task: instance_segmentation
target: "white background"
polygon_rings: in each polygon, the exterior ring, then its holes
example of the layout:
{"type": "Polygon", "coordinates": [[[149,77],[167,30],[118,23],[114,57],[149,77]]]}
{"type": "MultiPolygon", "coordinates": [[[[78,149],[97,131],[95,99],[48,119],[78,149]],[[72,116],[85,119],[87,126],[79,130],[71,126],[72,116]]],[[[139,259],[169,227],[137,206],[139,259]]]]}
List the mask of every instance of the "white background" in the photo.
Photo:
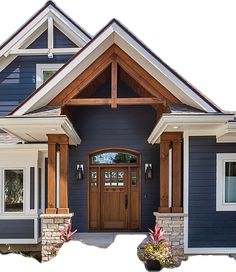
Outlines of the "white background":
{"type": "MultiPolygon", "coordinates": [[[[148,0],[144,1],[136,0],[96,0],[56,0],[56,4],[91,34],[93,35],[97,32],[114,17],[121,21],[126,26],[168,64],[222,108],[226,110],[236,110],[236,71],[235,67],[236,61],[236,0],[148,0]]],[[[70,263],[81,271],[96,271],[107,271],[108,267],[114,267],[109,271],[123,271],[131,272],[146,271],[136,262],[138,267],[133,266],[136,244],[141,242],[137,240],[132,243],[123,242],[123,246],[117,245],[114,250],[101,251],[89,248],[89,253],[82,255],[87,250],[78,242],[72,246],[67,246],[51,264],[39,265],[34,261],[26,260],[20,256],[0,256],[0,271],[63,271],[69,268],[70,263]],[[87,258],[90,265],[90,270],[81,269],[81,261],[87,258]],[[127,260],[124,267],[124,257],[133,255],[127,260]],[[107,256],[103,265],[101,264],[102,256],[107,256]]],[[[45,0],[0,0],[0,43],[2,43],[44,4],[45,0]]],[[[236,263],[231,259],[224,257],[194,257],[174,271],[206,271],[210,270],[215,272],[224,270],[228,272],[235,271],[236,263]]]]}
{"type": "MultiPolygon", "coordinates": [[[[93,35],[96,33],[113,18],[116,18],[124,24],[159,56],[173,68],[223,109],[236,111],[236,67],[236,0],[230,0],[120,0],[55,0],[57,5],[84,28],[93,35]]],[[[30,17],[45,4],[45,0],[1,0],[0,13],[0,43],[3,42],[15,31],[30,17]]]]}

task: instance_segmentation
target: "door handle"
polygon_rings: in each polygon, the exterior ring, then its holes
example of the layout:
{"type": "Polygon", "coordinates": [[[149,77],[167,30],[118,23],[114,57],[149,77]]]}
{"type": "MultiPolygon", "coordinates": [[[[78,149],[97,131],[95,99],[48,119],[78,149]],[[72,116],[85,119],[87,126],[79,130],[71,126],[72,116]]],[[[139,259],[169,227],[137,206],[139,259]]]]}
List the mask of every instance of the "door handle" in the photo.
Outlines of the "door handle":
{"type": "Polygon", "coordinates": [[[129,208],[128,207],[128,195],[125,195],[125,209],[129,208]]]}

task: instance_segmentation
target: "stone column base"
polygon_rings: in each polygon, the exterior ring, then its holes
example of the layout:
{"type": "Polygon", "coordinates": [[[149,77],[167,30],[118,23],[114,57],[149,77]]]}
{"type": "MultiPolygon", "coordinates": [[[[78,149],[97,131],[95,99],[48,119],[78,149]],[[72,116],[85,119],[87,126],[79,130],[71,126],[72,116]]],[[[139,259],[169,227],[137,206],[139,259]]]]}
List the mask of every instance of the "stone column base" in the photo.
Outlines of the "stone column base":
{"type": "Polygon", "coordinates": [[[166,239],[174,249],[174,254],[182,259],[186,259],[186,257],[184,254],[184,220],[185,214],[181,213],[162,213],[154,212],[154,214],[156,218],[156,222],[159,227],[162,227],[165,232],[165,237],[166,239]]]}
{"type": "Polygon", "coordinates": [[[41,251],[42,258],[42,262],[45,262],[50,260],[57,255],[57,254],[63,243],[60,239],[60,235],[61,231],[65,230],[66,224],[71,224],[71,219],[73,215],[74,214],[43,214],[40,216],[42,220],[42,253],[41,251]]]}

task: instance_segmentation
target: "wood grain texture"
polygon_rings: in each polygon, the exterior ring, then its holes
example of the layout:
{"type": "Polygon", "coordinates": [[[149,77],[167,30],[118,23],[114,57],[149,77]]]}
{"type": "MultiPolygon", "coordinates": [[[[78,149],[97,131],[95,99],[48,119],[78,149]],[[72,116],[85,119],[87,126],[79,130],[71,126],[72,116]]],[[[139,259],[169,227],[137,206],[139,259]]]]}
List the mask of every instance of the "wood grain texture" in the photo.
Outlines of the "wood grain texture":
{"type": "Polygon", "coordinates": [[[57,96],[48,104],[51,105],[62,105],[66,104],[69,100],[78,95],[94,80],[111,65],[112,61],[111,56],[112,55],[114,51],[111,47],[96,60],[80,75],[73,81],[57,96]]]}
{"type": "Polygon", "coordinates": [[[141,98],[142,97],[138,98],[90,98],[72,99],[67,102],[67,106],[98,106],[111,105],[112,108],[114,108],[113,105],[115,102],[116,106],[118,105],[146,105],[159,104],[163,104],[166,102],[162,101],[161,101],[157,98],[147,97],[141,98]]]}
{"type": "Polygon", "coordinates": [[[121,229],[126,230],[128,229],[128,210],[125,206],[125,198],[128,193],[128,185],[127,168],[122,167],[118,168],[108,167],[101,169],[101,230],[117,230],[121,229]],[[121,188],[117,187],[117,188],[111,187],[113,188],[105,188],[105,181],[104,176],[106,171],[112,172],[116,172],[120,171],[124,172],[124,180],[125,186],[121,188]]]}
{"type": "Polygon", "coordinates": [[[170,143],[169,141],[165,141],[161,139],[160,146],[160,205],[158,211],[163,213],[170,212],[169,203],[168,204],[169,196],[169,155],[170,143]]]}
{"type": "Polygon", "coordinates": [[[68,148],[69,140],[67,136],[67,143],[65,144],[60,144],[60,202],[60,206],[59,208],[58,213],[63,213],[61,212],[68,213],[69,213],[68,204],[68,169],[69,161],[68,148]]]}
{"type": "Polygon", "coordinates": [[[181,147],[182,140],[182,136],[181,134],[179,139],[175,139],[172,143],[173,153],[173,171],[172,186],[173,190],[172,197],[173,202],[172,203],[172,212],[175,213],[181,213],[183,212],[183,208],[182,197],[183,193],[182,174],[182,145],[181,147]]]}
{"type": "Polygon", "coordinates": [[[46,213],[55,213],[57,212],[56,205],[56,143],[52,142],[51,144],[50,140],[50,136],[49,138],[48,147],[48,202],[47,206],[46,213]]]}
{"type": "MultiPolygon", "coordinates": [[[[71,105],[72,98],[78,97],[90,84],[100,76],[111,66],[111,107],[116,109],[118,102],[116,99],[118,95],[119,90],[117,89],[118,75],[118,66],[122,68],[129,76],[133,80],[130,84],[137,88],[136,92],[143,93],[147,93],[161,102],[166,106],[166,103],[182,103],[174,96],[162,85],[149,74],[139,65],[123,51],[115,45],[113,45],[105,52],[99,57],[81,74],[71,83],[57,96],[48,104],[51,105],[71,105]],[[136,82],[137,84],[133,83],[136,82]]],[[[123,72],[122,78],[126,77],[123,72]]],[[[95,86],[93,89],[97,88],[95,86]]]]}
{"type": "Polygon", "coordinates": [[[112,102],[111,107],[113,108],[117,108],[117,96],[118,80],[118,69],[117,60],[117,56],[113,54],[112,58],[111,75],[111,96],[112,102]]]}

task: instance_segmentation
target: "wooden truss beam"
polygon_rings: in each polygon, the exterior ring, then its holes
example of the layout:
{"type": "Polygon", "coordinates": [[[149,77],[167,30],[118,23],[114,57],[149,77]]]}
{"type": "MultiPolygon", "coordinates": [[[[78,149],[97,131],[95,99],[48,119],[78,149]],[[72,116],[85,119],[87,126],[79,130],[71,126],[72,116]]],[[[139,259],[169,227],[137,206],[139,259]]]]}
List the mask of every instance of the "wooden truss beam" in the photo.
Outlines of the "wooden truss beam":
{"type": "Polygon", "coordinates": [[[117,96],[118,74],[117,57],[118,56],[114,55],[112,57],[111,75],[111,94],[112,102],[111,107],[113,108],[117,108],[117,96]]]}
{"type": "Polygon", "coordinates": [[[157,98],[147,97],[149,98],[91,98],[73,99],[69,100],[66,105],[73,106],[90,106],[107,105],[111,105],[111,106],[115,104],[116,105],[140,105],[159,104],[165,104],[165,101],[161,101],[157,98]]]}
{"type": "Polygon", "coordinates": [[[71,99],[78,95],[93,81],[111,65],[112,61],[111,57],[114,51],[112,48],[110,48],[101,56],[90,66],[79,76],[65,88],[63,92],[62,92],[49,103],[49,105],[67,105],[67,102],[71,99]]]}

